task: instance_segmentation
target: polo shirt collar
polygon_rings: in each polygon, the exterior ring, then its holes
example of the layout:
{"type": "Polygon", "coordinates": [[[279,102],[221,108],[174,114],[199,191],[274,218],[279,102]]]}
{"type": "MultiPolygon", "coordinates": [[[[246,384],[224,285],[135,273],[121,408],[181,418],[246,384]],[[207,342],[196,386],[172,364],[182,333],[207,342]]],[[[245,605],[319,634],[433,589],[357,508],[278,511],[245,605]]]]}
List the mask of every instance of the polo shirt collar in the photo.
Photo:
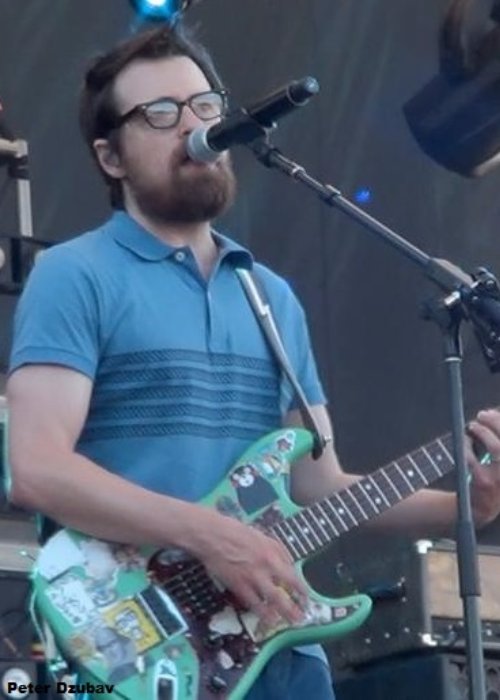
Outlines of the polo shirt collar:
{"type": "MultiPolygon", "coordinates": [[[[162,241],[144,228],[124,211],[120,210],[114,212],[106,227],[111,235],[118,244],[126,248],[142,259],[149,261],[158,261],[172,257],[179,249],[162,241]]],[[[219,233],[212,229],[212,234],[220,250],[220,256],[219,261],[226,260],[236,267],[243,267],[250,270],[253,265],[253,256],[248,250],[231,239],[219,233]]]]}

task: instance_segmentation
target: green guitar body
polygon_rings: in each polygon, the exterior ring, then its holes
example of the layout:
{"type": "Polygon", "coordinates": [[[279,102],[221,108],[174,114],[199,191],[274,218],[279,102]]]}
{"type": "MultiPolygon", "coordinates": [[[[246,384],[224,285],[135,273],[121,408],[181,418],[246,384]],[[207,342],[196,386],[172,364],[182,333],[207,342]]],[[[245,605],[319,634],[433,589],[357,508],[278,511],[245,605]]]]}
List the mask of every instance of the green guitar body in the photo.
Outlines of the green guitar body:
{"type": "MultiPolygon", "coordinates": [[[[332,639],[348,633],[362,624],[371,611],[371,600],[363,594],[335,600],[319,595],[308,586],[309,604],[304,622],[299,625],[266,630],[254,615],[240,606],[230,593],[210,577],[202,565],[180,550],[130,546],[101,541],[72,530],[62,530],[52,537],[43,548],[32,574],[36,619],[49,627],[58,649],[78,676],[78,687],[115,700],[207,700],[211,698],[243,699],[265,664],[282,648],[332,639]]],[[[223,481],[202,503],[230,516],[275,534],[293,515],[295,524],[302,509],[287,496],[291,464],[312,450],[312,436],[308,431],[296,428],[279,430],[263,437],[245,452],[223,481]]],[[[294,556],[299,574],[305,557],[294,556]]]]}

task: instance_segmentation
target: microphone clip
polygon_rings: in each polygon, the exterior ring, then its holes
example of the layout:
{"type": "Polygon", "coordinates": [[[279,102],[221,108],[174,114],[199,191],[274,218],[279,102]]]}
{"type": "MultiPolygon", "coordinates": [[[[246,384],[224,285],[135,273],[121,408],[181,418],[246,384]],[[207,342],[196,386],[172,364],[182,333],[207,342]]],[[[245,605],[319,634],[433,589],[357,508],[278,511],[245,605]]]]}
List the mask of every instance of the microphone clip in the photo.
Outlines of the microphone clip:
{"type": "Polygon", "coordinates": [[[239,108],[228,114],[224,121],[224,130],[227,135],[227,144],[222,137],[218,143],[219,149],[224,150],[232,145],[232,143],[249,143],[259,138],[266,138],[270,132],[277,127],[276,121],[271,125],[265,125],[260,122],[249,114],[247,110],[243,108],[239,108]]]}
{"type": "Polygon", "coordinates": [[[469,276],[459,268],[444,260],[431,259],[427,271],[427,276],[445,290],[449,292],[445,298],[440,297],[431,299],[424,303],[421,316],[426,320],[433,320],[444,330],[449,331],[453,329],[457,332],[462,319],[470,322],[477,340],[490,370],[496,372],[500,371],[500,286],[495,276],[486,267],[479,267],[469,276]]]}
{"type": "Polygon", "coordinates": [[[472,275],[474,282],[471,286],[467,285],[460,290],[462,304],[472,325],[477,339],[490,370],[494,372],[500,371],[500,288],[499,283],[495,276],[484,267],[479,267],[472,275]]]}

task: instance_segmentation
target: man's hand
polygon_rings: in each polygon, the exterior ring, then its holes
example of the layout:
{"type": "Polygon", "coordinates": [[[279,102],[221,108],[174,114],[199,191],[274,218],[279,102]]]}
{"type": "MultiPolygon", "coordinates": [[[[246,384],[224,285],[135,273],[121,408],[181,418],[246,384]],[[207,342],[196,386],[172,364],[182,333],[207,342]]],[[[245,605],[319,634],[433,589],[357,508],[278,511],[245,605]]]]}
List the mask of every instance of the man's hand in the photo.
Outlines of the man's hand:
{"type": "Polygon", "coordinates": [[[500,513],[500,412],[496,410],[485,410],[479,412],[476,417],[468,426],[468,433],[476,441],[482,445],[490,457],[488,464],[480,464],[478,458],[473,454],[472,449],[468,449],[468,461],[472,477],[471,490],[471,504],[476,524],[480,527],[492,522],[500,513]]]}
{"type": "Polygon", "coordinates": [[[294,569],[291,555],[282,543],[252,527],[213,511],[206,512],[208,523],[203,523],[206,528],[192,553],[202,561],[209,573],[227,587],[245,607],[253,611],[267,626],[272,627],[284,620],[290,624],[299,623],[304,619],[303,605],[307,593],[306,588],[294,569]]]}

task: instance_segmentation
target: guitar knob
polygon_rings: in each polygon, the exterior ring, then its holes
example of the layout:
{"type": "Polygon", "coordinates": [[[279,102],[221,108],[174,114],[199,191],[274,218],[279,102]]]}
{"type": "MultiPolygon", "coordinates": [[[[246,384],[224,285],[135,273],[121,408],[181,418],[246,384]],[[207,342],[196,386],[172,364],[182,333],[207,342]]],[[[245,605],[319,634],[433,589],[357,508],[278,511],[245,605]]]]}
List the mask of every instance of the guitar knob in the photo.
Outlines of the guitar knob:
{"type": "Polygon", "coordinates": [[[227,689],[227,682],[220,676],[215,674],[211,676],[209,683],[209,689],[217,693],[221,693],[227,689]]]}
{"type": "Polygon", "coordinates": [[[222,648],[224,644],[224,640],[222,635],[216,634],[212,634],[205,637],[203,641],[206,648],[212,650],[217,650],[222,648]]]}

